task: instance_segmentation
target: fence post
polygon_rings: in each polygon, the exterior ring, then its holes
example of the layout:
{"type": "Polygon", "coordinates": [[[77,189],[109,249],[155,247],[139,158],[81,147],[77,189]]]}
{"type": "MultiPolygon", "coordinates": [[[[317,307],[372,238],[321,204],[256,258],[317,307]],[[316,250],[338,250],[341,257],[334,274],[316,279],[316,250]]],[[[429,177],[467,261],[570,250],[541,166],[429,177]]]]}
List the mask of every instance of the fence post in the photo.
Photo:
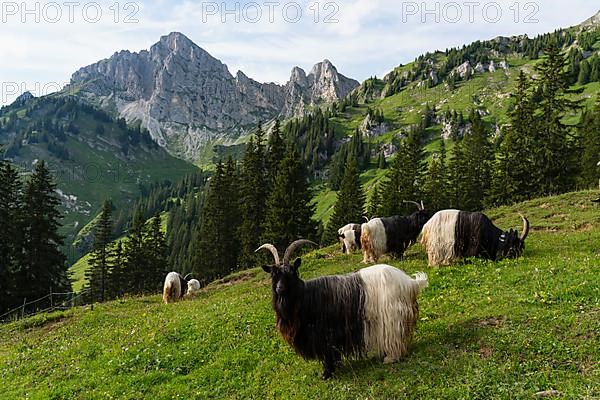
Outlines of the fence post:
{"type": "Polygon", "coordinates": [[[26,302],[26,298],[25,296],[23,303],[21,313],[21,318],[24,318],[24,311],[26,302]]]}
{"type": "Polygon", "coordinates": [[[53,311],[54,306],[53,303],[53,297],[52,288],[50,288],[50,311],[53,311]]]}

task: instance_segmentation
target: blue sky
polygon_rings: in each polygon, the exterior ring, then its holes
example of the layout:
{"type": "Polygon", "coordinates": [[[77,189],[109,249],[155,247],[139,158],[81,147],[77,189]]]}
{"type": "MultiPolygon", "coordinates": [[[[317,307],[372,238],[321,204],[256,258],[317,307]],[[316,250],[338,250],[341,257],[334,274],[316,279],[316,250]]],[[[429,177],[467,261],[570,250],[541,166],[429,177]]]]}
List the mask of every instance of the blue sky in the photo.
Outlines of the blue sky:
{"type": "Polygon", "coordinates": [[[0,104],[9,103],[25,88],[37,95],[51,92],[68,82],[71,74],[79,68],[110,56],[116,51],[124,49],[135,51],[149,48],[159,37],[172,31],[180,31],[227,65],[233,75],[239,70],[259,81],[284,83],[289,77],[292,67],[297,65],[308,71],[315,63],[327,58],[332,61],[342,73],[361,81],[373,75],[382,76],[398,64],[408,62],[427,51],[462,45],[480,39],[488,39],[500,35],[528,34],[533,35],[577,24],[598,12],[600,6],[588,0],[488,1],[461,1],[325,0],[280,0],[232,1],[160,0],[137,2],[108,0],[81,1],[70,7],[60,0],[52,1],[1,2],[0,19],[0,76],[2,81],[0,104]]]}

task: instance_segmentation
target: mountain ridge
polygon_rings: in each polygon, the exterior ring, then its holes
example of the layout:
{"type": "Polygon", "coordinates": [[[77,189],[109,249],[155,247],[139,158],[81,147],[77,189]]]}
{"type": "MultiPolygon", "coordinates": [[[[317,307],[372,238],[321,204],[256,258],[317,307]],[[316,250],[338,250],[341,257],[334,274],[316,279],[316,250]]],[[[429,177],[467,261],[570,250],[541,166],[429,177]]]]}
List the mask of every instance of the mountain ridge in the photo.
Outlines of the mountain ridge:
{"type": "Polygon", "coordinates": [[[184,159],[195,161],[201,149],[215,139],[234,140],[247,133],[259,122],[302,115],[310,107],[339,100],[360,85],[358,81],[342,75],[328,59],[316,64],[308,75],[299,67],[294,67],[289,81],[283,85],[259,82],[249,77],[242,71],[238,71],[235,76],[231,74],[226,64],[215,58],[180,32],[173,32],[164,36],[148,50],[133,52],[126,50],[114,53],[111,57],[81,68],[72,75],[71,82],[65,90],[72,90],[89,101],[124,118],[131,123],[139,120],[143,127],[148,129],[154,140],[173,154],[184,159]]]}

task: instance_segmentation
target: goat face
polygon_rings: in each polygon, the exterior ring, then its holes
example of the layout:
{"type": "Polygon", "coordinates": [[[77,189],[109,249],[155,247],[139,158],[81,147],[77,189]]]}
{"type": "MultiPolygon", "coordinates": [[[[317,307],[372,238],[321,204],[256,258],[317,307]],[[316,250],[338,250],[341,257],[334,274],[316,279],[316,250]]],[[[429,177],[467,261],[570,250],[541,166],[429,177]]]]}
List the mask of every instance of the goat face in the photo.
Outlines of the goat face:
{"type": "Polygon", "coordinates": [[[500,238],[499,241],[497,256],[498,259],[503,258],[517,258],[523,253],[524,249],[524,241],[519,236],[516,230],[511,229],[508,231],[503,233],[500,238]]]}
{"type": "Polygon", "coordinates": [[[284,318],[290,318],[295,306],[301,298],[303,283],[299,276],[298,270],[301,264],[301,259],[298,258],[293,265],[269,266],[263,266],[263,270],[271,275],[272,285],[273,304],[284,318]]]}

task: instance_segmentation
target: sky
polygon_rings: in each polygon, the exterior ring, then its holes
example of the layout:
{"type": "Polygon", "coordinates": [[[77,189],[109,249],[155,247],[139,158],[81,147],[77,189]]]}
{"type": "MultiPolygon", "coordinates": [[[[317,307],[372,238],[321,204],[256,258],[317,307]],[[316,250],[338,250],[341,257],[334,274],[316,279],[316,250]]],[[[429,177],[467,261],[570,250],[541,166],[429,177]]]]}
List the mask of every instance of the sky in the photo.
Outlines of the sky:
{"type": "Polygon", "coordinates": [[[345,75],[362,81],[372,76],[381,77],[401,63],[407,63],[426,51],[440,50],[494,37],[527,34],[531,36],[578,24],[598,12],[600,5],[588,0],[480,1],[308,0],[203,1],[197,0],[154,0],[150,1],[106,0],[0,1],[0,104],[7,104],[26,89],[37,95],[48,94],[63,87],[77,69],[108,57],[120,50],[138,51],[147,49],[163,35],[178,30],[227,65],[232,75],[241,69],[247,76],[262,82],[286,83],[293,67],[298,66],[309,71],[315,63],[328,59],[345,75]]]}

